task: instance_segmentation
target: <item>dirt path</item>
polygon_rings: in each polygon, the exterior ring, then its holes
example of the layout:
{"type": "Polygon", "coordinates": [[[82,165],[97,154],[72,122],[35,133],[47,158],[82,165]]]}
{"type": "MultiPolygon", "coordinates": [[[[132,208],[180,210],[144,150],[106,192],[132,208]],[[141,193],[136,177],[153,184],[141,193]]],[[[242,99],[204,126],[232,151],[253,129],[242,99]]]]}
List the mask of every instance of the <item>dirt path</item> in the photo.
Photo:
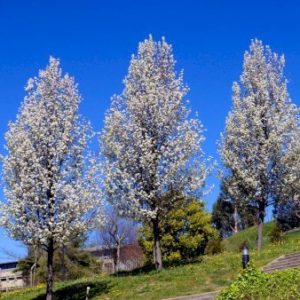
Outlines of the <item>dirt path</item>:
{"type": "Polygon", "coordinates": [[[170,298],[164,300],[213,300],[218,295],[220,291],[213,291],[215,292],[210,292],[201,294],[193,295],[178,297],[170,298]]]}

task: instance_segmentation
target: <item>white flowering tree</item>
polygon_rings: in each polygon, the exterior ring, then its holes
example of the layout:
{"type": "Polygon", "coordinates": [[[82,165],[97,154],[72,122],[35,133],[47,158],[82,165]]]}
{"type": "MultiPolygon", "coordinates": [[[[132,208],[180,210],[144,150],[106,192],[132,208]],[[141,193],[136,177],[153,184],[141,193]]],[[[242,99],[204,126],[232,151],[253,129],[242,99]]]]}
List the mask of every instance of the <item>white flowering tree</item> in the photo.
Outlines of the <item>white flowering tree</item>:
{"type": "Polygon", "coordinates": [[[228,189],[235,199],[257,205],[258,211],[258,250],[261,250],[262,243],[263,225],[266,207],[272,204],[279,195],[277,191],[281,190],[280,198],[289,196],[281,193],[285,190],[279,188],[284,181],[285,186],[292,183],[290,170],[285,167],[285,163],[290,155],[291,143],[298,126],[298,111],[291,101],[287,91],[287,82],[283,75],[284,57],[272,52],[268,46],[264,46],[260,40],[253,40],[250,47],[250,51],[245,53],[243,71],[240,81],[233,84],[233,106],[227,118],[225,128],[220,146],[220,154],[226,169],[232,179],[228,189]]]}
{"type": "MultiPolygon", "coordinates": [[[[300,205],[300,141],[300,128],[299,126],[290,134],[290,141],[286,147],[285,155],[283,155],[278,159],[276,173],[277,173],[276,180],[276,188],[274,194],[276,201],[275,206],[275,210],[286,205],[289,206],[293,205],[296,210],[300,205]]],[[[300,216],[299,209],[293,212],[299,219],[300,216]]]]}
{"type": "Polygon", "coordinates": [[[201,190],[208,172],[201,148],[204,139],[202,126],[198,120],[189,118],[189,112],[183,99],[189,89],[183,84],[182,72],[178,76],[175,71],[175,63],[172,52],[172,47],[163,39],[159,42],[154,41],[150,35],[150,38],[139,44],[138,55],[132,57],[128,74],[124,80],[125,88],[122,95],[113,97],[111,107],[106,116],[104,129],[102,134],[101,145],[104,156],[105,187],[108,198],[122,214],[151,223],[154,231],[154,263],[158,269],[162,269],[162,261],[160,243],[159,222],[173,205],[177,199],[176,194],[191,194],[201,190]]]}
{"type": "Polygon", "coordinates": [[[7,155],[4,159],[3,168],[6,202],[2,204],[0,212],[1,221],[13,238],[21,240],[27,245],[42,246],[47,253],[48,260],[47,265],[48,270],[47,281],[47,300],[53,299],[53,255],[56,248],[69,242],[72,238],[88,229],[91,224],[92,217],[96,212],[99,198],[96,165],[89,164],[90,160],[85,156],[91,131],[89,124],[83,121],[78,113],[80,99],[74,79],[67,75],[63,75],[58,59],[50,58],[50,62],[46,69],[39,72],[39,76],[29,80],[26,88],[27,94],[15,122],[10,123],[6,138],[7,155]]]}

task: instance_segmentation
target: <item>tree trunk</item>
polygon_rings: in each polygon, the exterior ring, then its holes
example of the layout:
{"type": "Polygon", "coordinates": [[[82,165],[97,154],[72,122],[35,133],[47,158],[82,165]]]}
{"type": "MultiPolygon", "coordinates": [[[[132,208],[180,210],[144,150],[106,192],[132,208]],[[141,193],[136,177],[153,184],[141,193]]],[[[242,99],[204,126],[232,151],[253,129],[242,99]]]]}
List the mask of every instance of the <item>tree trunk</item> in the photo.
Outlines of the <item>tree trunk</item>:
{"type": "Polygon", "coordinates": [[[157,270],[161,270],[163,268],[161,250],[160,245],[159,226],[159,222],[157,218],[154,220],[153,221],[153,225],[154,243],[154,251],[153,255],[155,262],[155,266],[157,270]]]}
{"type": "Polygon", "coordinates": [[[116,240],[115,248],[113,252],[114,253],[113,257],[114,263],[114,271],[115,273],[119,271],[120,257],[120,251],[121,245],[120,241],[116,240]]]}
{"type": "Polygon", "coordinates": [[[238,217],[237,208],[235,205],[234,212],[234,233],[237,233],[238,231],[238,217]]]}
{"type": "Polygon", "coordinates": [[[61,281],[65,281],[65,272],[66,274],[65,269],[65,245],[62,245],[61,250],[61,281]]]}
{"type": "Polygon", "coordinates": [[[258,232],[257,249],[260,254],[261,248],[262,250],[263,238],[263,228],[265,213],[265,206],[264,204],[260,204],[259,207],[258,228],[258,232]]]}
{"type": "Polygon", "coordinates": [[[119,271],[120,257],[120,246],[121,248],[120,242],[117,243],[117,247],[116,251],[117,249],[116,258],[116,269],[117,273],[119,271]]]}
{"type": "Polygon", "coordinates": [[[37,247],[34,247],[34,264],[31,268],[31,287],[33,287],[35,285],[36,271],[38,259],[39,253],[39,246],[35,246],[37,247]]]}
{"type": "Polygon", "coordinates": [[[54,248],[54,244],[53,239],[50,239],[47,250],[48,257],[47,258],[47,285],[46,296],[46,300],[52,300],[54,299],[53,294],[53,283],[54,279],[53,268],[53,264],[54,248]]]}
{"type": "Polygon", "coordinates": [[[152,260],[154,266],[156,262],[155,244],[153,241],[152,253],[153,251],[153,257],[152,260]]]}

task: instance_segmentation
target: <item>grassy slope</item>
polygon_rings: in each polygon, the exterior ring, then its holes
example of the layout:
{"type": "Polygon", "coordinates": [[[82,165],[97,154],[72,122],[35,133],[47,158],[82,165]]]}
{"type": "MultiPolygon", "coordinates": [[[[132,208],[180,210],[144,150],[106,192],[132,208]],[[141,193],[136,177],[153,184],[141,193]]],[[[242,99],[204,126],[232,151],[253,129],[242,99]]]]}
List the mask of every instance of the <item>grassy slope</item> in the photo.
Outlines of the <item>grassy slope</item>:
{"type": "MultiPolygon", "coordinates": [[[[57,300],[75,300],[84,299],[84,294],[87,286],[91,286],[91,290],[92,294],[90,299],[140,299],[147,300],[161,299],[173,296],[193,294],[198,293],[216,290],[228,285],[241,271],[241,256],[238,249],[240,245],[244,240],[248,240],[251,249],[250,254],[252,259],[258,267],[262,266],[273,259],[284,254],[300,251],[300,232],[291,233],[286,236],[285,241],[282,245],[273,245],[269,243],[267,235],[273,225],[269,223],[264,226],[264,248],[259,256],[255,250],[256,234],[256,228],[251,228],[237,234],[229,238],[224,241],[225,253],[211,257],[204,257],[202,262],[175,267],[166,269],[160,272],[153,271],[146,273],[141,273],[134,275],[102,276],[92,279],[84,279],[57,285],[57,300]]],[[[26,300],[43,300],[43,287],[39,287],[32,290],[8,293],[2,295],[1,300],[15,300],[19,299],[26,300]]]]}

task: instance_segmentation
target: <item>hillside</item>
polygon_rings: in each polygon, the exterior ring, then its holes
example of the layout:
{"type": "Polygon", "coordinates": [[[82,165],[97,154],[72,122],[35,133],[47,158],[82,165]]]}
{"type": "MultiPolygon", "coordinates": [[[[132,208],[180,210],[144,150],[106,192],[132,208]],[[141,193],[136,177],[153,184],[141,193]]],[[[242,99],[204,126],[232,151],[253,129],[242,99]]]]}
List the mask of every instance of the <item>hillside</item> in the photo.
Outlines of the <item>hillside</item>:
{"type": "MultiPolygon", "coordinates": [[[[236,278],[241,271],[241,255],[239,252],[239,247],[244,240],[248,240],[250,247],[250,255],[256,266],[260,267],[277,257],[281,255],[299,251],[300,247],[300,231],[289,233],[285,236],[284,245],[276,245],[270,244],[267,234],[271,231],[273,224],[269,223],[264,226],[264,248],[259,256],[255,250],[256,232],[256,228],[254,227],[241,232],[223,241],[225,252],[219,255],[203,257],[201,262],[174,267],[166,269],[160,272],[152,271],[141,271],[134,274],[124,274],[116,276],[109,276],[105,275],[90,279],[85,279],[56,285],[56,294],[58,300],[76,300],[84,299],[86,287],[90,285],[92,293],[90,299],[140,299],[147,300],[162,299],[173,296],[185,295],[217,290],[228,285],[236,278]]],[[[44,286],[39,286],[37,288],[7,293],[2,295],[1,300],[34,300],[43,300],[44,286]]]]}

